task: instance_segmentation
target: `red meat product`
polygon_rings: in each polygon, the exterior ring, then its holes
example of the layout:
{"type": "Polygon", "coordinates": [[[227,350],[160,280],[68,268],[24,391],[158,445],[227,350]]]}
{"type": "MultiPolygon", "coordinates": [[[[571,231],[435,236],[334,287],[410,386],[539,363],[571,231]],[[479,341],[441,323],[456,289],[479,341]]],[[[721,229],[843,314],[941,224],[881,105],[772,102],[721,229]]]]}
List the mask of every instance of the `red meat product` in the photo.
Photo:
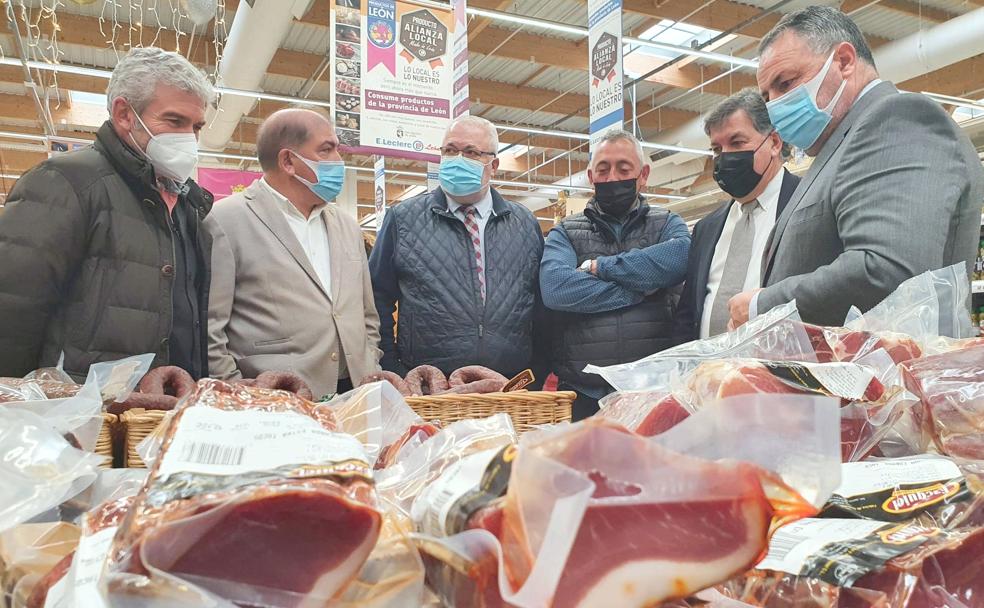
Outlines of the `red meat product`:
{"type": "Polygon", "coordinates": [[[630,391],[612,394],[604,399],[605,404],[596,416],[608,419],[624,426],[637,434],[648,437],[656,436],[672,428],[690,416],[690,412],[677,397],[664,391],[630,391]]]}
{"type": "Polygon", "coordinates": [[[292,372],[281,372],[267,371],[258,375],[256,379],[255,386],[259,388],[287,391],[294,394],[303,399],[309,400],[313,400],[313,393],[304,380],[298,375],[292,372]]]}
{"type": "Polygon", "coordinates": [[[48,399],[56,399],[73,397],[77,395],[81,389],[81,385],[43,378],[39,379],[7,378],[0,378],[0,402],[23,401],[20,390],[25,384],[32,383],[38,386],[48,399]],[[8,387],[11,391],[6,390],[8,387]]]}
{"type": "Polygon", "coordinates": [[[402,448],[415,438],[421,441],[425,441],[439,432],[440,428],[436,425],[431,423],[422,422],[422,423],[412,425],[396,442],[382,449],[375,465],[374,469],[383,469],[395,463],[397,456],[402,448]]]}
{"type": "Polygon", "coordinates": [[[435,395],[447,391],[450,387],[447,379],[441,370],[433,366],[427,365],[423,365],[415,368],[407,374],[405,381],[410,391],[411,396],[435,395]]]}
{"type": "Polygon", "coordinates": [[[411,389],[404,379],[394,372],[384,370],[378,373],[372,374],[364,378],[359,382],[359,386],[380,381],[386,381],[393,385],[403,396],[411,396],[411,389]]]}
{"type": "Polygon", "coordinates": [[[367,458],[355,437],[333,432],[336,426],[329,409],[283,391],[237,386],[205,379],[168,426],[159,455],[126,520],[114,539],[109,586],[112,601],[130,602],[168,584],[162,572],[238,604],[282,607],[325,605],[357,575],[379,536],[381,522],[367,458]]]}
{"type": "Polygon", "coordinates": [[[507,378],[495,371],[485,367],[476,365],[461,368],[453,372],[449,378],[449,384],[451,388],[471,383],[489,380],[501,381],[500,389],[508,382],[507,378]]]}
{"type": "Polygon", "coordinates": [[[169,395],[179,399],[194,391],[196,387],[195,381],[187,371],[175,366],[166,366],[150,370],[138,384],[137,389],[140,393],[159,395],[169,395]]]}
{"type": "Polygon", "coordinates": [[[753,605],[773,608],[984,608],[984,578],[980,574],[980,556],[984,551],[984,528],[979,527],[948,530],[920,526],[917,522],[907,522],[879,535],[890,539],[892,532],[905,527],[921,527],[925,537],[905,546],[910,539],[904,537],[881,543],[881,549],[873,552],[869,547],[879,543],[874,533],[867,542],[832,543],[820,549],[822,556],[810,558],[809,574],[799,575],[774,571],[754,570],[725,584],[722,589],[726,594],[753,605]],[[847,577],[855,580],[839,587],[827,578],[847,577]],[[856,554],[843,554],[845,547],[852,547],[856,554]],[[820,567],[823,574],[813,577],[820,567]]]}
{"type": "Polygon", "coordinates": [[[930,435],[941,453],[951,456],[978,459],[984,457],[984,346],[975,346],[907,362],[902,367],[906,386],[919,397],[921,407],[917,409],[917,419],[924,431],[930,435]]]}
{"type": "Polygon", "coordinates": [[[893,332],[882,332],[874,333],[843,328],[823,327],[810,324],[803,324],[817,355],[817,359],[819,363],[840,362],[850,362],[879,349],[884,349],[896,364],[922,356],[922,350],[914,339],[906,335],[893,332]]]}
{"type": "MultiPolygon", "coordinates": [[[[883,384],[869,372],[860,367],[849,363],[803,364],[735,359],[704,362],[689,376],[687,385],[697,406],[715,402],[723,398],[739,395],[759,393],[796,394],[822,394],[841,398],[843,407],[841,423],[842,445],[842,457],[844,461],[860,460],[872,452],[883,435],[888,432],[896,417],[877,424],[873,422],[885,403],[886,390],[883,384]],[[849,382],[829,382],[826,377],[832,372],[845,372],[855,379],[849,382]]],[[[668,403],[663,411],[655,412],[657,422],[673,418],[674,406],[668,403]]],[[[657,424],[656,430],[666,430],[663,424],[657,424]]]]}
{"type": "Polygon", "coordinates": [[[71,567],[74,555],[74,551],[60,560],[52,569],[36,583],[31,593],[26,602],[26,608],[44,608],[49,591],[68,573],[71,567]]]}
{"type": "MultiPolygon", "coordinates": [[[[765,551],[772,518],[799,518],[816,510],[765,471],[747,463],[713,462],[673,453],[600,419],[591,419],[562,434],[554,434],[534,448],[537,453],[589,477],[595,484],[558,582],[552,604],[557,607],[618,606],[653,606],[660,602],[683,597],[724,580],[751,567],[765,551]]],[[[531,574],[533,559],[527,535],[531,529],[523,514],[535,514],[542,505],[524,504],[523,487],[511,482],[506,498],[501,537],[507,577],[513,589],[518,589],[531,574]]],[[[522,451],[515,467],[522,467],[522,451]]]]}
{"type": "Polygon", "coordinates": [[[123,402],[113,402],[106,407],[107,411],[112,414],[119,415],[132,409],[142,409],[149,410],[170,411],[174,409],[179,401],[177,397],[165,394],[150,394],[134,392],[123,402]]]}

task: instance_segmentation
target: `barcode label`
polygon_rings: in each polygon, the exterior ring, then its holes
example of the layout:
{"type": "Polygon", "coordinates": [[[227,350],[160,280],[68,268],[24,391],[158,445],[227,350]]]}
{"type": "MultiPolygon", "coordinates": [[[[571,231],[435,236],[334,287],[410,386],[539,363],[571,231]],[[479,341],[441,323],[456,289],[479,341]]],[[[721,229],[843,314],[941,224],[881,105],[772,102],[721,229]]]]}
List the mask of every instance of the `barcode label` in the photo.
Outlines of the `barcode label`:
{"type": "Polygon", "coordinates": [[[206,406],[193,406],[183,412],[177,422],[178,426],[171,442],[161,458],[160,477],[165,478],[174,473],[192,473],[227,476],[256,471],[272,471],[286,466],[325,465],[352,462],[368,463],[369,459],[361,443],[353,436],[327,430],[314,419],[296,412],[271,412],[252,410],[222,410],[206,406]]]}
{"type": "Polygon", "coordinates": [[[783,534],[782,530],[778,530],[769,542],[768,553],[765,559],[778,561],[785,560],[789,553],[799,545],[803,539],[792,535],[783,534]]]}
{"type": "Polygon", "coordinates": [[[245,452],[245,448],[241,446],[235,446],[206,443],[188,443],[183,446],[181,460],[185,462],[217,466],[237,466],[243,463],[245,452]]]}

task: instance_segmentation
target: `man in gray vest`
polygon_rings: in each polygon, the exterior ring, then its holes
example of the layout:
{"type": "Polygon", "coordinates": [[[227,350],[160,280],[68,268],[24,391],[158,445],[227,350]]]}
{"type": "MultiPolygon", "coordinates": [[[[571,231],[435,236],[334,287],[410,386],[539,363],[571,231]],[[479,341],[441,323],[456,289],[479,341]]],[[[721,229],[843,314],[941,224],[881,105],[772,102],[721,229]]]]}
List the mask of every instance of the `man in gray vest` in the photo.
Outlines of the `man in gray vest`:
{"type": "Polygon", "coordinates": [[[540,285],[544,304],[551,312],[554,333],[551,359],[560,389],[578,392],[573,414],[576,421],[598,412],[597,400],[612,390],[600,376],[582,372],[586,364],[609,365],[633,361],[673,345],[673,315],[679,292],[676,288],[685,277],[691,237],[682,218],[646,201],[639,191],[646,185],[650,171],[638,139],[622,130],[606,133],[593,150],[588,176],[596,191],[583,213],[566,217],[550,232],[546,240],[540,270],[540,285]]]}

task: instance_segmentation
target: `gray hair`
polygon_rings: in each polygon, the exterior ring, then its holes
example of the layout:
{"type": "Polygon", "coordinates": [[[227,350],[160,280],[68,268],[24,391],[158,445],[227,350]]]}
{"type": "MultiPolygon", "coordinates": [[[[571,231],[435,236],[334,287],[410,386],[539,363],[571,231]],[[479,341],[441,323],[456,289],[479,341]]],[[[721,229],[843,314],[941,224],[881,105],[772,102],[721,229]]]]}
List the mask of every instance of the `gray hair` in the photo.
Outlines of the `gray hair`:
{"type": "Polygon", "coordinates": [[[196,95],[206,106],[212,104],[215,98],[214,88],[203,72],[178,53],[165,51],[156,47],[141,47],[130,50],[113,71],[107,90],[107,108],[112,114],[112,102],[119,97],[125,98],[138,114],[145,109],[153,98],[158,84],[168,85],[196,95]]]}
{"type": "Polygon", "coordinates": [[[491,146],[490,152],[498,154],[499,148],[499,139],[495,125],[486,119],[476,116],[466,115],[453,120],[448,127],[445,136],[450,132],[452,128],[459,124],[470,125],[483,129],[487,132],[491,146]]]}
{"type": "Polygon", "coordinates": [[[804,39],[813,52],[819,54],[829,54],[834,46],[842,42],[849,42],[855,49],[859,58],[874,69],[876,67],[870,48],[857,24],[838,9],[826,6],[811,6],[785,15],[761,41],[758,50],[760,57],[785,31],[792,31],[804,39]]]}
{"type": "Polygon", "coordinates": [[[765,101],[758,90],[750,87],[745,88],[729,97],[717,105],[706,117],[704,123],[705,134],[710,135],[711,130],[718,128],[733,115],[739,111],[744,111],[748,116],[757,132],[763,135],[771,134],[773,128],[765,101]]]}
{"type": "MultiPolygon", "coordinates": [[[[624,140],[631,142],[634,146],[640,162],[640,166],[647,165],[647,158],[644,152],[640,141],[631,133],[622,129],[617,129],[604,133],[594,144],[595,149],[603,144],[611,142],[624,140]]],[[[596,156],[592,155],[592,160],[589,166],[594,167],[594,160],[596,156]]]]}

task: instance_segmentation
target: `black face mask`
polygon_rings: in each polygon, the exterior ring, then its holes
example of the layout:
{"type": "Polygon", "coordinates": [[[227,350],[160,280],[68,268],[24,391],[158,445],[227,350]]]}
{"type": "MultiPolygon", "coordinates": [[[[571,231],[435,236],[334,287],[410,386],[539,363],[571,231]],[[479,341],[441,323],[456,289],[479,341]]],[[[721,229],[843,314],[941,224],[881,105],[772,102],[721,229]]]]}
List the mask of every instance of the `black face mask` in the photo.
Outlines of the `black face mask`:
{"type": "Polygon", "coordinates": [[[618,219],[624,219],[638,198],[637,182],[639,178],[632,178],[624,180],[594,183],[595,195],[594,199],[599,209],[605,214],[618,219]]]}
{"type": "Polygon", "coordinates": [[[751,150],[731,152],[723,152],[715,157],[713,177],[723,191],[735,198],[744,198],[754,190],[761,180],[763,174],[757,173],[754,168],[754,155],[770,137],[771,132],[759,145],[755,150],[751,150]]]}

